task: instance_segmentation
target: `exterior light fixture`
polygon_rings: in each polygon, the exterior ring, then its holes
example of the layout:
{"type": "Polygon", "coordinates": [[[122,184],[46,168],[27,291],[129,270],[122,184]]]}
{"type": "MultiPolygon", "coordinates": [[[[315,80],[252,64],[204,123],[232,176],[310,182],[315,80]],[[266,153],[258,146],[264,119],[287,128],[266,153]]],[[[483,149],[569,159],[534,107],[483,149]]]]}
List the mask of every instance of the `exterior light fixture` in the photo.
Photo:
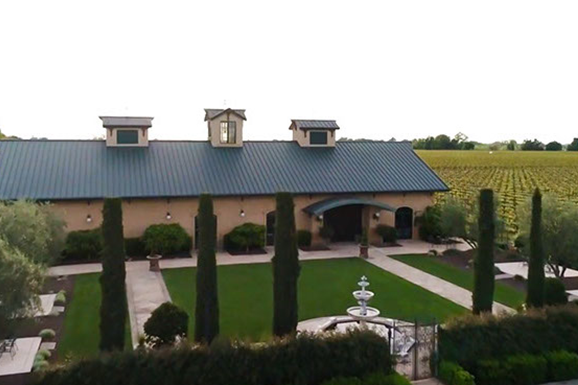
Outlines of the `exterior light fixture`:
{"type": "Polygon", "coordinates": [[[245,211],[241,209],[240,212],[240,217],[244,218],[246,214],[245,215],[245,211]]]}
{"type": "Polygon", "coordinates": [[[93,222],[92,221],[92,218],[90,214],[88,214],[86,218],[86,222],[89,223],[93,222]]]}
{"type": "Polygon", "coordinates": [[[374,213],[373,217],[375,220],[379,220],[380,216],[380,212],[375,212],[377,213],[374,213]]]}
{"type": "Polygon", "coordinates": [[[323,214],[321,214],[317,216],[318,221],[323,221],[323,214]]]}
{"type": "Polygon", "coordinates": [[[166,218],[167,220],[171,220],[172,216],[171,216],[170,212],[167,212],[166,214],[166,218]]]}

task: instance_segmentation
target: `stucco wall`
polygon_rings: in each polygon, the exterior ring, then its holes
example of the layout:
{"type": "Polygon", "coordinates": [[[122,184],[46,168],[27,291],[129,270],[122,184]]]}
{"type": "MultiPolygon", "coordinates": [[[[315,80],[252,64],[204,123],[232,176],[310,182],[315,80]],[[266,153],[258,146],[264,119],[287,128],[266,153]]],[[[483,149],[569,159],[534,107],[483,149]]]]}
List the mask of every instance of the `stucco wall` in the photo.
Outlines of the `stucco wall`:
{"type": "MultiPolygon", "coordinates": [[[[194,237],[194,218],[197,214],[198,208],[198,198],[182,198],[160,199],[139,199],[123,200],[123,210],[124,232],[125,237],[139,237],[149,225],[159,223],[179,223],[190,235],[194,237]],[[171,214],[171,220],[166,219],[167,213],[171,214]]],[[[273,196],[261,196],[257,197],[214,197],[214,209],[217,216],[217,226],[218,244],[222,244],[223,236],[238,225],[249,222],[265,225],[267,213],[275,210],[275,200],[273,196]],[[240,214],[242,209],[245,214],[243,218],[240,214]]],[[[92,201],[60,201],[52,202],[56,211],[61,213],[67,224],[67,231],[94,229],[100,226],[102,219],[102,201],[97,199],[92,201]],[[91,216],[92,222],[87,222],[87,215],[91,216]]],[[[414,216],[419,215],[425,208],[433,203],[433,195],[429,193],[384,193],[382,194],[356,194],[357,196],[386,203],[394,207],[411,207],[414,211],[414,216]]],[[[302,211],[302,209],[316,202],[336,195],[298,195],[294,197],[296,225],[297,229],[306,229],[313,233],[314,243],[321,243],[318,232],[323,222],[302,211]]],[[[392,212],[381,211],[381,215],[378,219],[374,219],[374,213],[380,210],[373,207],[365,207],[363,215],[365,225],[369,224],[369,234],[371,242],[378,242],[378,237],[374,230],[381,223],[393,226],[395,222],[395,216],[392,212]]],[[[414,229],[414,237],[417,237],[417,229],[414,229]]]]}
{"type": "Polygon", "coordinates": [[[244,120],[234,113],[230,113],[226,114],[223,114],[216,117],[208,122],[208,126],[211,144],[215,147],[241,147],[243,143],[243,126],[244,120]],[[232,121],[236,122],[236,143],[232,144],[225,143],[221,143],[220,138],[220,123],[223,121],[232,121]]]}

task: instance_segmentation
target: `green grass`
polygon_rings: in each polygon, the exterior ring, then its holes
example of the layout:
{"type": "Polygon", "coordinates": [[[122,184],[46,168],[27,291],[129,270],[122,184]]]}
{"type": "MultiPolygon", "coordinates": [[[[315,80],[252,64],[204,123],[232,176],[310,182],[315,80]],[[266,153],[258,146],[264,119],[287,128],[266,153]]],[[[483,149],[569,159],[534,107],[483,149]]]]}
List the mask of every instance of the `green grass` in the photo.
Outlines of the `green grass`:
{"type": "MultiPolygon", "coordinates": [[[[66,306],[66,310],[63,330],[63,334],[57,346],[59,361],[69,357],[73,358],[90,357],[97,355],[99,350],[98,347],[100,338],[99,325],[100,318],[99,314],[101,294],[99,279],[99,274],[94,274],[76,275],[72,299],[66,306]]],[[[132,345],[130,331],[130,325],[127,317],[125,336],[125,347],[129,349],[132,345]]]]}
{"type": "MultiPolygon", "coordinates": [[[[445,263],[433,257],[425,255],[399,255],[390,257],[438,277],[468,290],[473,290],[473,284],[474,280],[473,271],[467,271],[445,263]]],[[[525,301],[525,293],[517,289],[497,281],[495,287],[494,300],[515,309],[525,301]]]]}
{"type": "MultiPolygon", "coordinates": [[[[466,309],[456,304],[380,269],[358,258],[301,262],[302,268],[299,283],[299,320],[317,317],[344,314],[347,307],[355,305],[351,292],[357,289],[357,283],[362,275],[366,275],[371,283],[370,289],[377,294],[371,304],[381,310],[381,314],[386,317],[409,320],[430,320],[434,318],[442,321],[453,315],[465,313],[466,309]]],[[[218,271],[221,335],[253,340],[265,340],[270,337],[272,326],[272,268],[270,264],[240,265],[219,266],[218,271]]],[[[191,268],[163,270],[163,276],[174,303],[185,309],[189,315],[189,331],[191,335],[194,329],[195,283],[195,269],[191,268]]]]}

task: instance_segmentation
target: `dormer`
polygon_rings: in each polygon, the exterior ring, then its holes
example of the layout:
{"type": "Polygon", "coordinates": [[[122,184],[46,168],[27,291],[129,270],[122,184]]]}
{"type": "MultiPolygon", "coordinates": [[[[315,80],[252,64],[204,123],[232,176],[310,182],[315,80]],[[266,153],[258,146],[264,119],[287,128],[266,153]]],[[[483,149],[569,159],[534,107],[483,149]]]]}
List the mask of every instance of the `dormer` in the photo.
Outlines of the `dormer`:
{"type": "Polygon", "coordinates": [[[301,147],[335,147],[336,138],[335,132],[339,127],[335,120],[293,120],[289,129],[293,131],[293,140],[298,142],[301,147]]]}
{"type": "Polygon", "coordinates": [[[148,130],[152,125],[153,117],[133,117],[101,116],[100,119],[101,119],[106,130],[106,143],[107,147],[148,147],[148,130]]]}
{"type": "Polygon", "coordinates": [[[208,123],[208,139],[211,143],[213,147],[242,147],[243,143],[243,123],[246,119],[245,110],[226,108],[228,109],[205,109],[205,119],[208,123]]]}

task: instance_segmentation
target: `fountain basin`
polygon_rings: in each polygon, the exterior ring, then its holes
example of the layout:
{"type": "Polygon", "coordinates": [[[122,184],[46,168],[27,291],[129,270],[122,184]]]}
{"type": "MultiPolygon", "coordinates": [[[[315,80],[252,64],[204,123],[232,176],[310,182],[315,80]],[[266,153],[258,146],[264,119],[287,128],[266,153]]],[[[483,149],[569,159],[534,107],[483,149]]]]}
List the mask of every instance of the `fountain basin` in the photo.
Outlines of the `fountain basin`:
{"type": "Polygon", "coordinates": [[[358,300],[364,300],[367,302],[373,298],[374,297],[374,293],[372,291],[362,290],[357,290],[352,293],[355,299],[358,300]]]}
{"type": "Polygon", "coordinates": [[[380,312],[378,309],[372,307],[355,306],[349,307],[346,311],[348,315],[357,320],[369,320],[379,316],[380,312]]]}

